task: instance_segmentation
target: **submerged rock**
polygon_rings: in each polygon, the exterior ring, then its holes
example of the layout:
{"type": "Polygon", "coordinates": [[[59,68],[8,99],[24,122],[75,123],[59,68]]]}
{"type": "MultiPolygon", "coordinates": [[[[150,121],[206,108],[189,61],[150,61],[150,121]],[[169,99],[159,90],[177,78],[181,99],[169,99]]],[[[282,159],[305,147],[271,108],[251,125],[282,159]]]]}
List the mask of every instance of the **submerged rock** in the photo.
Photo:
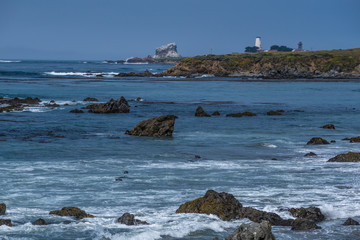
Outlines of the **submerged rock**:
{"type": "Polygon", "coordinates": [[[308,152],[310,153],[307,153],[303,156],[306,157],[312,157],[317,156],[317,154],[313,152],[308,152]]]}
{"type": "Polygon", "coordinates": [[[76,207],[64,207],[60,210],[55,210],[50,212],[49,214],[53,215],[66,216],[72,216],[76,218],[77,219],[90,218],[94,218],[94,216],[90,214],[88,214],[83,210],[80,209],[76,207]]]}
{"type": "Polygon", "coordinates": [[[359,225],[359,222],[351,218],[348,218],[344,223],[343,225],[345,226],[354,225],[359,225]]]}
{"type": "Polygon", "coordinates": [[[331,144],[328,141],[320,137],[314,137],[310,139],[307,143],[307,145],[318,145],[327,144],[331,144]]]}
{"type": "Polygon", "coordinates": [[[11,227],[12,225],[11,219],[0,219],[0,226],[5,225],[11,227]]]}
{"type": "Polygon", "coordinates": [[[142,121],[135,126],[131,131],[127,130],[124,134],[139,136],[149,136],[153,137],[172,136],[174,129],[175,119],[178,117],[174,115],[165,115],[163,116],[156,117],[146,120],[142,121]]]}
{"type": "Polygon", "coordinates": [[[329,129],[335,129],[335,126],[332,124],[327,124],[323,126],[320,128],[329,129]]]}
{"type": "Polygon", "coordinates": [[[340,154],[328,160],[328,162],[360,162],[360,153],[358,152],[347,152],[349,153],[341,154],[340,154]]]}
{"type": "Polygon", "coordinates": [[[47,223],[44,219],[41,218],[37,219],[34,223],[33,221],[32,225],[47,225],[50,223],[47,223]]]}
{"type": "Polygon", "coordinates": [[[129,113],[130,111],[130,107],[128,103],[124,97],[122,95],[121,98],[120,98],[116,100],[112,99],[109,101],[105,103],[93,104],[86,107],[89,111],[91,113],[129,113]]]}
{"type": "Polygon", "coordinates": [[[74,109],[69,112],[71,113],[84,113],[84,111],[82,111],[84,110],[74,109]]]}
{"type": "Polygon", "coordinates": [[[220,112],[218,111],[213,112],[211,115],[214,116],[220,116],[220,112]]]}
{"type": "Polygon", "coordinates": [[[90,97],[88,97],[82,100],[85,102],[98,102],[98,99],[90,97]]]}
{"type": "Polygon", "coordinates": [[[201,106],[198,106],[197,110],[196,108],[195,116],[198,117],[212,117],[208,114],[207,114],[201,106]]]}
{"type": "Polygon", "coordinates": [[[292,222],[292,226],[291,230],[302,231],[307,230],[320,229],[322,228],[317,225],[312,221],[305,219],[301,218],[297,218],[292,222]]]}
{"type": "Polygon", "coordinates": [[[250,116],[248,117],[256,116],[256,114],[252,112],[246,111],[247,112],[243,112],[242,115],[243,116],[250,116]]]}
{"type": "Polygon", "coordinates": [[[279,110],[275,111],[271,110],[267,112],[267,115],[282,115],[282,112],[278,111],[279,110]]]}
{"type": "Polygon", "coordinates": [[[6,211],[6,204],[4,203],[0,203],[0,215],[5,215],[6,211]]]}
{"type": "Polygon", "coordinates": [[[316,222],[319,222],[324,220],[325,218],[320,209],[316,207],[310,207],[306,208],[293,208],[289,209],[289,211],[291,214],[293,216],[297,218],[301,218],[316,222]]]}
{"type": "Polygon", "coordinates": [[[247,116],[249,117],[256,116],[256,114],[252,112],[247,111],[242,113],[241,112],[237,113],[231,113],[226,115],[226,117],[240,117],[247,116]]]}
{"type": "Polygon", "coordinates": [[[176,211],[176,213],[192,213],[209,214],[213,214],[217,216],[221,219],[225,221],[229,221],[238,217],[240,211],[243,205],[231,194],[223,192],[219,193],[213,190],[208,190],[204,196],[200,198],[185,203],[180,206],[176,211]]]}
{"type": "Polygon", "coordinates": [[[271,230],[271,224],[267,221],[263,221],[260,223],[245,223],[241,224],[239,228],[238,228],[230,235],[223,240],[275,240],[275,238],[271,230]]]}
{"type": "Polygon", "coordinates": [[[118,222],[122,224],[129,225],[148,225],[150,224],[145,221],[142,221],[138,219],[135,219],[134,215],[129,213],[124,213],[121,217],[117,219],[117,223],[118,222]]]}

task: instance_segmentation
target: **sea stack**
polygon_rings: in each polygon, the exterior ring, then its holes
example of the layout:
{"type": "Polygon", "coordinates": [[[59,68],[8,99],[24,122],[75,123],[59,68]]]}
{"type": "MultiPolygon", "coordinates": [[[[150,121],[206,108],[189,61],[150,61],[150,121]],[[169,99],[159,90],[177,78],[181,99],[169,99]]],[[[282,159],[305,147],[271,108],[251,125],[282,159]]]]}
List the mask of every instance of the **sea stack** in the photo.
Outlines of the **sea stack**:
{"type": "Polygon", "coordinates": [[[154,58],[178,58],[182,56],[177,52],[177,47],[176,43],[170,43],[165,45],[164,45],[156,49],[155,55],[154,58]]]}

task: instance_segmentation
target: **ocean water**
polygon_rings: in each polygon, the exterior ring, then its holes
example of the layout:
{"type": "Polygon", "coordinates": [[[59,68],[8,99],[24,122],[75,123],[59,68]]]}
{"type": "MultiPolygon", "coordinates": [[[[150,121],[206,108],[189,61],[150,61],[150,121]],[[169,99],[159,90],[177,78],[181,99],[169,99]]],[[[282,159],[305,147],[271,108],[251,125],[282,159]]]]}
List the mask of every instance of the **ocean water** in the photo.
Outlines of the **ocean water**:
{"type": "Polygon", "coordinates": [[[360,151],[360,144],[341,140],[342,138],[360,136],[360,82],[344,80],[331,81],[281,80],[274,81],[218,78],[205,76],[197,79],[173,78],[115,78],[112,73],[149,70],[160,73],[172,65],[124,65],[93,61],[16,61],[0,60],[0,97],[38,97],[45,103],[53,100],[62,106],[53,109],[42,106],[30,107],[21,112],[0,113],[0,201],[7,204],[7,215],[0,218],[11,218],[14,227],[0,226],[0,239],[166,239],[189,239],[196,240],[222,238],[232,233],[246,219],[228,222],[219,220],[216,216],[195,214],[174,214],[180,204],[202,196],[210,189],[233,194],[243,205],[277,213],[284,218],[292,218],[287,212],[280,211],[281,208],[317,206],[324,213],[326,220],[318,224],[322,229],[313,231],[295,232],[288,227],[272,227],[276,239],[360,239],[360,227],[341,225],[349,216],[360,221],[360,163],[327,163],[328,158],[350,151],[360,151]],[[159,138],[128,136],[123,133],[135,126],[139,121],[164,114],[173,114],[177,116],[173,138],[159,138]],[[85,106],[84,97],[94,97],[104,102],[124,96],[132,107],[129,114],[71,114],[70,110],[85,106]],[[49,215],[49,211],[60,209],[65,206],[76,206],[97,217],[78,221],[71,218],[49,215]],[[116,223],[116,219],[126,212],[134,213],[136,218],[149,222],[147,226],[127,226],[116,223]],[[199,119],[193,115],[200,104],[208,113],[218,110],[222,115],[199,119]],[[310,146],[305,144],[313,136],[337,141],[328,145],[310,146]],[[254,117],[226,118],[226,113],[251,111],[258,115],[254,117]],[[45,226],[33,226],[30,222],[43,218],[53,224],[45,226]],[[266,111],[279,109],[287,111],[281,116],[267,116],[266,111]],[[329,123],[335,124],[337,130],[327,130],[319,127],[329,123]],[[311,151],[319,155],[310,159],[303,157],[311,151]],[[127,177],[120,181],[114,181],[118,177],[127,177]],[[71,224],[64,224],[64,220],[71,220],[71,224]],[[101,73],[106,77],[94,77],[101,73]],[[140,97],[144,101],[135,101],[140,97]]]}

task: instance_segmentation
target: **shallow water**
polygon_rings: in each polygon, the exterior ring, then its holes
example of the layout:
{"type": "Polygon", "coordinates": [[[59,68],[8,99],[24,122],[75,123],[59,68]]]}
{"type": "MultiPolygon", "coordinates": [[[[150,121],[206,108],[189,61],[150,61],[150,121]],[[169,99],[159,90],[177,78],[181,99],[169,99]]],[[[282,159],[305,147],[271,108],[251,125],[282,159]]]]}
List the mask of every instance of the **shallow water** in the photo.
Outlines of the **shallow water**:
{"type": "MultiPolygon", "coordinates": [[[[246,219],[226,223],[213,216],[190,214],[174,214],[179,205],[204,195],[208,188],[233,194],[243,205],[274,212],[285,218],[291,217],[280,208],[318,206],[326,216],[326,221],[319,223],[321,230],[305,232],[294,232],[288,227],[273,227],[273,232],[277,239],[360,239],[360,228],[356,226],[341,226],[348,216],[360,221],[360,183],[358,163],[326,163],[328,159],[340,153],[360,150],[360,144],[340,140],[360,135],[360,86],[358,81],[323,82],[319,81],[248,82],[214,78],[193,79],[141,78],[97,78],[82,76],[43,77],[7,76],[0,79],[0,97],[38,97],[45,102],[53,100],[60,104],[70,104],[54,109],[42,107],[31,107],[22,112],[0,113],[0,202],[5,202],[8,208],[6,218],[12,219],[14,227],[0,226],[0,239],[208,239],[227,236],[246,219]],[[128,136],[123,133],[136,125],[139,121],[164,114],[178,115],[173,138],[153,138],[128,136]],[[131,106],[130,114],[70,114],[69,110],[83,107],[86,103],[82,101],[85,97],[95,97],[104,102],[124,95],[131,106]],[[97,218],[75,221],[70,218],[48,215],[49,211],[59,209],[65,206],[78,206],[97,218]],[[128,226],[117,224],[116,219],[126,212],[133,213],[139,219],[152,223],[147,226],[128,226]],[[221,116],[208,118],[196,118],[193,113],[199,104],[209,113],[219,109],[221,116]],[[314,136],[337,141],[329,145],[309,146],[305,143],[314,136]],[[254,117],[226,118],[226,113],[251,111],[258,115],[254,117]],[[30,223],[41,217],[54,224],[43,226],[34,226],[30,223]],[[267,116],[266,111],[281,109],[287,111],[281,116],[267,116]],[[318,128],[328,123],[335,123],[336,131],[318,128]],[[318,157],[304,158],[303,154],[314,151],[318,157]],[[127,176],[121,181],[115,181],[116,177],[127,176]],[[143,102],[133,101],[139,97],[144,98],[143,102]],[[71,224],[62,224],[66,220],[72,220],[71,224]],[[293,112],[300,109],[305,112],[293,112]]],[[[46,63],[37,65],[37,72],[51,71],[51,64],[56,66],[54,71],[71,71],[62,63],[46,63]]],[[[130,66],[130,70],[141,71],[147,68],[167,68],[163,66],[130,66]]],[[[21,63],[1,63],[0,70],[7,68],[21,69],[15,65],[21,63]]],[[[76,72],[88,71],[66,62],[76,72]]],[[[101,72],[121,70],[111,68],[93,70],[101,72]]]]}

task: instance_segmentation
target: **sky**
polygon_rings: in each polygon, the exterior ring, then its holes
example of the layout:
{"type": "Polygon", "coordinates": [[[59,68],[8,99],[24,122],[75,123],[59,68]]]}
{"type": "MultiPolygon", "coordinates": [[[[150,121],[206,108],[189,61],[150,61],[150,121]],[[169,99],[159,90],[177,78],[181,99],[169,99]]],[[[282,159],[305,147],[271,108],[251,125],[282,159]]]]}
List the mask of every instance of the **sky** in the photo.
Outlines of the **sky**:
{"type": "Polygon", "coordinates": [[[303,41],[303,48],[309,50],[360,48],[360,0],[217,0],[27,0],[0,0],[0,59],[83,60],[101,60],[108,59],[115,60],[138,56],[154,55],[156,47],[172,42],[177,43],[179,53],[183,56],[189,56],[209,54],[221,54],[243,52],[246,46],[254,46],[256,36],[260,36],[262,40],[262,47],[266,49],[275,44],[296,48],[299,41],[303,41]]]}

